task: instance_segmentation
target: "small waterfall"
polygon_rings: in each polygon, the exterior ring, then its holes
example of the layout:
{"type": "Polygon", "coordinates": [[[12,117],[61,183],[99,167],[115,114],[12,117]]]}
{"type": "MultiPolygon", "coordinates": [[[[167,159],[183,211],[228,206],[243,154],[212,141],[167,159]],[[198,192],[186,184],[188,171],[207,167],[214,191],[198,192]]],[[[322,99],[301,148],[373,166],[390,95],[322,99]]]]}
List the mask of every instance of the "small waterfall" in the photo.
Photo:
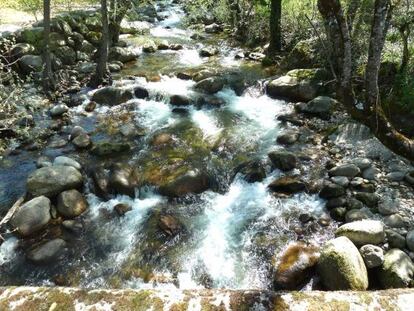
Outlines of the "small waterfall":
{"type": "Polygon", "coordinates": [[[372,135],[370,129],[366,126],[362,124],[358,123],[349,123],[341,125],[340,125],[337,131],[337,136],[334,142],[337,144],[350,143],[366,140],[372,137],[372,135]]]}

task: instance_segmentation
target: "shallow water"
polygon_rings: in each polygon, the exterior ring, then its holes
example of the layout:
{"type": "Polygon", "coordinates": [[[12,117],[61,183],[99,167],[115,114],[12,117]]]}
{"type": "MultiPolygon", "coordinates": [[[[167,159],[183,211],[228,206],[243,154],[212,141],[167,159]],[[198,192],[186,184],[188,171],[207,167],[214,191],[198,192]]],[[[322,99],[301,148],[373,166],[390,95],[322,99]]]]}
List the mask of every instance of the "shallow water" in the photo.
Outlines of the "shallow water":
{"type": "MultiPolygon", "coordinates": [[[[272,258],[290,242],[298,238],[293,228],[298,225],[298,215],[304,212],[317,216],[324,214],[323,203],[317,196],[302,194],[289,198],[277,198],[268,191],[267,185],[282,173],[277,170],[273,172],[270,166],[266,167],[267,179],[249,185],[240,175],[232,176],[237,157],[265,161],[268,152],[283,147],[276,144],[276,138],[282,127],[276,116],[292,111],[285,101],[268,98],[258,85],[253,85],[239,97],[228,86],[216,95],[226,102],[221,108],[191,106],[186,114],[175,114],[169,102],[169,96],[179,94],[195,98],[202,95],[193,90],[194,82],[181,80],[170,75],[181,70],[198,70],[202,68],[214,68],[251,82],[260,80],[266,76],[259,64],[234,59],[235,51],[220,39],[210,35],[206,42],[217,42],[221,48],[220,56],[209,59],[200,58],[198,51],[205,43],[190,40],[191,32],[182,25],[183,12],[178,6],[170,5],[171,9],[164,13],[170,16],[152,27],[151,37],[185,45],[182,51],[160,51],[153,54],[142,54],[137,62],[130,65],[122,72],[122,76],[133,75],[133,79],[120,79],[115,83],[129,89],[140,84],[149,90],[150,98],[146,100],[132,99],[129,103],[128,118],[136,125],[145,130],[145,136],[136,140],[137,147],[133,153],[124,157],[124,161],[143,161],[149,149],[148,142],[153,135],[161,130],[176,129],[175,135],[179,138],[184,135],[188,124],[201,131],[203,141],[209,143],[223,140],[214,151],[194,155],[219,182],[218,191],[210,191],[182,200],[169,200],[150,188],[137,189],[136,198],[121,195],[104,202],[86,189],[90,210],[82,216],[83,231],[78,236],[63,231],[69,249],[64,259],[46,267],[36,267],[26,261],[16,238],[10,235],[0,247],[0,285],[51,285],[56,276],[63,275],[68,284],[91,288],[101,287],[172,288],[188,289],[195,288],[272,289],[272,258]],[[156,220],[159,214],[173,215],[185,227],[177,236],[167,237],[157,229],[156,220]],[[119,203],[127,203],[134,208],[122,218],[113,215],[113,207],[119,203]],[[153,74],[162,76],[159,82],[147,82],[141,74],[153,74]]],[[[100,117],[115,115],[118,108],[101,107],[86,117],[79,114],[83,107],[73,108],[74,121],[94,132],[94,140],[106,135],[99,132],[97,123],[100,117]]],[[[34,169],[33,160],[28,164],[18,157],[13,159],[13,178],[24,178],[28,172],[34,169]]],[[[331,229],[307,231],[306,240],[317,244],[330,237],[331,229]]],[[[141,42],[143,38],[129,38],[131,45],[141,42]]],[[[87,161],[89,156],[83,154],[75,158],[87,161]]],[[[7,171],[1,171],[0,178],[3,182],[7,171]]],[[[1,197],[9,198],[11,194],[2,192],[1,197]]],[[[74,152],[69,148],[59,152],[74,152]]],[[[198,153],[197,149],[188,152],[198,153]]]]}

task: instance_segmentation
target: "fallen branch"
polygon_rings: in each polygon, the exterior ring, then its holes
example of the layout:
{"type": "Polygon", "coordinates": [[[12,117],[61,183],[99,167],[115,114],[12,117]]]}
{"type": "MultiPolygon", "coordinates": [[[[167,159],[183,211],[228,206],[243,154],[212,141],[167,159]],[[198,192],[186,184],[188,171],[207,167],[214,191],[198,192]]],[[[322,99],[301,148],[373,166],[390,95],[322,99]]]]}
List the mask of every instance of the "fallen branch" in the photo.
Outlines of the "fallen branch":
{"type": "Polygon", "coordinates": [[[9,210],[2,220],[0,222],[0,228],[4,225],[8,223],[15,213],[19,207],[20,207],[24,200],[24,197],[20,197],[9,210]]]}

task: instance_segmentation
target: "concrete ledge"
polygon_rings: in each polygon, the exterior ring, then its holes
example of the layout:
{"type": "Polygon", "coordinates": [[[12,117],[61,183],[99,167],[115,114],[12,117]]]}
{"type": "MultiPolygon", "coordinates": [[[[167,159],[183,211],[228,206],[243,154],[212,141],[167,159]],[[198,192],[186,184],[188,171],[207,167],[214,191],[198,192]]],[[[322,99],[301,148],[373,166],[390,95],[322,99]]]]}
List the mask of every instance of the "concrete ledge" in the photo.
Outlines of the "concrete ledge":
{"type": "Polygon", "coordinates": [[[244,291],[222,290],[190,290],[186,291],[170,290],[88,290],[74,288],[46,287],[6,287],[0,289],[0,311],[12,310],[21,311],[61,311],[72,310],[76,311],[149,310],[156,311],[160,310],[171,311],[194,310],[204,311],[225,310],[243,311],[248,310],[290,310],[299,311],[310,310],[314,311],[327,310],[337,311],[360,310],[414,310],[414,289],[401,289],[381,291],[361,292],[322,292],[318,291],[306,292],[272,292],[248,290],[244,291]]]}

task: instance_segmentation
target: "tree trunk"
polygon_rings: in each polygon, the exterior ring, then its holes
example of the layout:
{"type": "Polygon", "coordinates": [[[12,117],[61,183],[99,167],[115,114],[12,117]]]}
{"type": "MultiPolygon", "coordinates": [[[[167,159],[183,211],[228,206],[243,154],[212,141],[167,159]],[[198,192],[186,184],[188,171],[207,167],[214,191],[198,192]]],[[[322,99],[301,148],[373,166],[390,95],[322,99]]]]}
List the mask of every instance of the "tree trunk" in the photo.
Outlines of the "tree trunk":
{"type": "Polygon", "coordinates": [[[106,74],[107,70],[108,52],[109,34],[108,15],[107,0],[101,0],[102,28],[102,35],[99,49],[98,60],[96,71],[95,75],[91,78],[91,87],[97,87],[103,83],[105,74],[106,74]]]}
{"type": "Polygon", "coordinates": [[[410,59],[409,43],[410,31],[411,33],[410,25],[405,26],[407,27],[403,27],[399,29],[400,34],[403,44],[403,53],[401,61],[400,70],[399,70],[402,74],[407,69],[410,59]]]}
{"type": "Polygon", "coordinates": [[[44,44],[42,56],[43,58],[43,88],[46,94],[48,93],[56,88],[56,83],[53,75],[52,68],[50,50],[50,41],[49,37],[50,33],[50,0],[43,0],[44,18],[44,27],[43,36],[44,44]]]}
{"type": "Polygon", "coordinates": [[[273,55],[277,52],[281,51],[282,46],[281,27],[282,0],[271,0],[270,5],[270,21],[269,19],[270,27],[270,36],[269,55],[273,55]]]}

